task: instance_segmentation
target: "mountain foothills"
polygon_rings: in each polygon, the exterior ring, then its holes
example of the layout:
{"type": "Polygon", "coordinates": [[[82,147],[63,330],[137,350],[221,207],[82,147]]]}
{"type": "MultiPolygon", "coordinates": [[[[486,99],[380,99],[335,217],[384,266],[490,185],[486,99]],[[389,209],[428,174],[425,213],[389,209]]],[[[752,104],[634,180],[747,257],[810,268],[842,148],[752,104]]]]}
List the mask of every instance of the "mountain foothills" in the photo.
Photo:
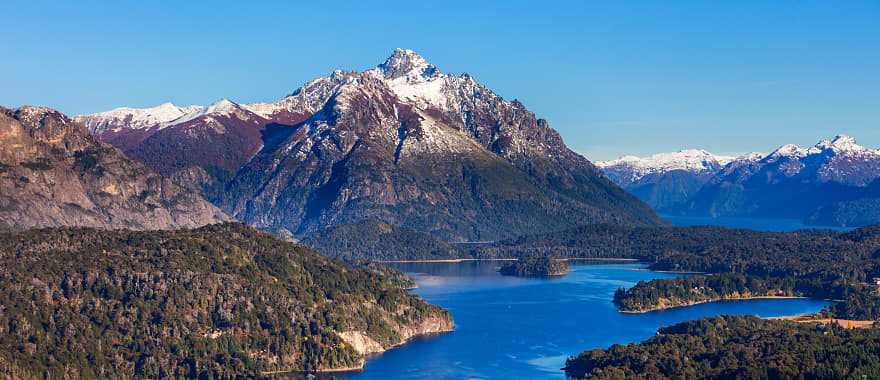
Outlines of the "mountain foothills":
{"type": "Polygon", "coordinates": [[[129,159],[112,147],[97,140],[82,126],[57,111],[40,107],[23,107],[13,110],[0,107],[0,228],[22,229],[32,227],[72,225],[108,228],[148,229],[168,229],[193,227],[230,220],[222,211],[206,201],[197,193],[178,186],[171,181],[160,176],[140,162],[129,159]]]}
{"type": "Polygon", "coordinates": [[[880,150],[869,149],[857,144],[854,138],[840,135],[832,140],[824,140],[809,149],[785,144],[768,155],[752,154],[732,159],[687,151],[678,153],[657,155],[647,158],[625,157],[617,160],[597,163],[613,180],[664,213],[698,216],[754,217],[800,219],[815,225],[861,226],[880,222],[880,154],[880,150]]]}
{"type": "Polygon", "coordinates": [[[237,104],[225,100],[210,106],[177,107],[167,103],[151,109],[122,109],[77,117],[102,139],[191,188],[201,188],[209,199],[241,221],[288,236],[301,237],[330,227],[357,224],[373,220],[431,234],[442,239],[465,241],[492,240],[531,232],[548,231],[597,222],[655,226],[662,223],[651,209],[613,184],[589,161],[567,148],[558,133],[516,101],[505,100],[467,74],[446,75],[413,51],[397,49],[384,63],[363,72],[334,71],[330,76],[317,78],[275,103],[237,104]]]}
{"type": "Polygon", "coordinates": [[[0,234],[0,378],[251,378],[289,372],[309,372],[359,368],[368,354],[381,352],[418,335],[452,330],[450,313],[409,294],[377,270],[354,269],[312,251],[241,224],[218,224],[193,230],[136,232],[127,230],[110,231],[85,228],[55,228],[0,234]]]}

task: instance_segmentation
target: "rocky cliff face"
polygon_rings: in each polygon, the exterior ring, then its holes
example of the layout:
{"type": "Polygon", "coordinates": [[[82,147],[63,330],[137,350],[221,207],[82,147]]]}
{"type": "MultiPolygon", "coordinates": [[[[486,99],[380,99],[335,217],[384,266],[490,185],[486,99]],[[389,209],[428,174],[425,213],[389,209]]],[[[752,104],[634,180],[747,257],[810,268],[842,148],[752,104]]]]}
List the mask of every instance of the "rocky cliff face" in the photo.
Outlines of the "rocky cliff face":
{"type": "Polygon", "coordinates": [[[198,226],[230,220],[223,212],[206,201],[197,193],[183,189],[157,174],[140,163],[130,160],[111,146],[98,142],[82,125],[51,109],[39,107],[23,107],[15,110],[0,108],[0,222],[12,229],[68,225],[109,228],[150,229],[171,229],[198,226]]]}
{"type": "MultiPolygon", "coordinates": [[[[391,322],[392,327],[397,333],[400,339],[396,342],[383,344],[375,340],[365,331],[358,331],[354,330],[341,332],[337,334],[344,341],[354,350],[361,355],[365,357],[369,355],[385,352],[389,349],[403,344],[416,337],[425,336],[454,331],[454,325],[451,319],[441,316],[429,316],[416,323],[405,325],[391,322]]],[[[362,361],[359,367],[363,365],[362,361]]]]}

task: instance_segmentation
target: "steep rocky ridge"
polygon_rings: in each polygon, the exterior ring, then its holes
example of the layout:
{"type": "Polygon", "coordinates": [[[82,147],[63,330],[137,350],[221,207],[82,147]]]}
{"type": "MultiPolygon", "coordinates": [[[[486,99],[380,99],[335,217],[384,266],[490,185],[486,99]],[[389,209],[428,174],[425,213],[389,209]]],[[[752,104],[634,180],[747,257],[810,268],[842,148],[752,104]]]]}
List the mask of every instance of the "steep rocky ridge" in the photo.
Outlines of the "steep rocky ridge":
{"type": "Polygon", "coordinates": [[[15,229],[65,225],[110,228],[153,229],[168,229],[192,227],[225,221],[230,218],[195,192],[184,189],[157,174],[140,163],[129,159],[111,146],[99,142],[81,125],[53,109],[26,106],[18,109],[0,108],[0,223],[15,229]]]}

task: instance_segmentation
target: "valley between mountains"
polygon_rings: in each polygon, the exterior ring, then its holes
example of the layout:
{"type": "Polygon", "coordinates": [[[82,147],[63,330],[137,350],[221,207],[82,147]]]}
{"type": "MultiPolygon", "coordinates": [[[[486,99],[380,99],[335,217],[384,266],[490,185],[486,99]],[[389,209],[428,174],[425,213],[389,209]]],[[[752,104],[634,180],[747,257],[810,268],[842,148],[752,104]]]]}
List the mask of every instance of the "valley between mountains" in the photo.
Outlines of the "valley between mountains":
{"type": "MultiPolygon", "coordinates": [[[[225,98],[209,105],[128,107],[73,118],[45,107],[0,108],[0,374],[12,378],[235,378],[359,370],[371,354],[380,353],[418,337],[455,331],[454,315],[410,292],[413,280],[380,262],[398,260],[518,259],[502,267],[502,274],[529,277],[563,277],[571,270],[567,258],[628,259],[645,263],[651,270],[685,272],[690,275],[646,281],[616,292],[610,301],[621,312],[644,312],[727,299],[786,296],[831,300],[820,317],[872,321],[880,319],[880,230],[876,202],[880,197],[880,154],[843,135],[806,149],[787,144],[771,153],[727,158],[696,149],[644,158],[631,157],[595,164],[567,147],[558,133],[518,101],[505,99],[467,74],[448,75],[412,50],[397,49],[383,62],[365,71],[336,71],[310,81],[275,102],[241,104],[225,98]],[[851,231],[812,230],[767,232],[719,227],[674,227],[657,213],[665,214],[793,218],[816,224],[862,227],[851,231]]],[[[643,344],[573,353],[563,370],[573,378],[684,377],[703,371],[719,378],[746,376],[836,377],[880,373],[880,343],[874,330],[844,333],[836,326],[801,327],[792,322],[721,316],[672,326],[643,344]],[[713,336],[728,341],[745,360],[728,360],[713,336]],[[862,361],[838,353],[866,346],[862,361]],[[812,358],[799,368],[788,368],[794,358],[812,358]],[[698,351],[681,342],[708,340],[698,351]],[[688,360],[688,349],[709,360],[688,360]],[[804,338],[795,343],[778,332],[804,338]],[[757,341],[772,349],[756,351],[757,341]],[[739,339],[755,332],[752,343],[739,339]]]]}

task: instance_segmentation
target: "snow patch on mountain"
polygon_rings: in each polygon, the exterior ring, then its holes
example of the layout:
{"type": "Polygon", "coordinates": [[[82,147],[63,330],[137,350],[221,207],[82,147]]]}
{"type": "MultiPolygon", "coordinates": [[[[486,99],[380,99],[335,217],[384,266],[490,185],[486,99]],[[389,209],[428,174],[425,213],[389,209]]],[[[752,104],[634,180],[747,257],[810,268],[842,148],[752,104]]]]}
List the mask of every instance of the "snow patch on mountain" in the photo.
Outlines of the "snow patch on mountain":
{"type": "Polygon", "coordinates": [[[197,106],[190,112],[176,119],[164,123],[159,127],[164,128],[170,126],[182,124],[200,117],[210,115],[228,116],[239,108],[237,104],[227,99],[223,98],[207,106],[197,106]]]}

